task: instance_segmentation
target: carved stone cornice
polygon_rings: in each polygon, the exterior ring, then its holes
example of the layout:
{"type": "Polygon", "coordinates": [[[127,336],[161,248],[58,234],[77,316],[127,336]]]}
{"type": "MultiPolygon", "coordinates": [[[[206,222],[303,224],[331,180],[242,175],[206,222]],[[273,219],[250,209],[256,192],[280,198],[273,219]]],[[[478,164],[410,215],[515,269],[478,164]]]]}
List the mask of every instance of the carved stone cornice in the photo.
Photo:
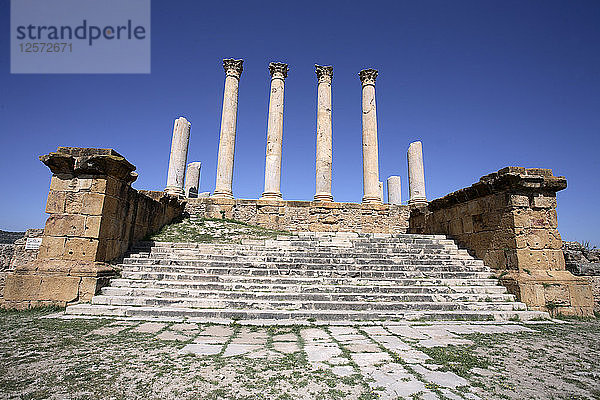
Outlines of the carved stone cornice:
{"type": "Polygon", "coordinates": [[[326,82],[331,83],[333,75],[333,67],[331,66],[323,66],[315,64],[315,70],[317,77],[319,83],[324,82],[326,82]]]}
{"type": "Polygon", "coordinates": [[[498,171],[482,177],[479,182],[475,183],[469,187],[458,190],[443,197],[430,202],[428,208],[431,211],[448,208],[458,204],[465,203],[472,200],[489,195],[505,192],[525,195],[540,194],[544,194],[548,196],[555,196],[555,193],[566,188],[567,184],[566,178],[562,176],[554,176],[551,169],[512,167],[506,167],[498,171]]]}
{"type": "Polygon", "coordinates": [[[363,86],[371,85],[375,86],[375,81],[377,77],[378,73],[378,71],[374,69],[364,69],[366,70],[361,70],[359,73],[359,77],[363,86]]]}
{"type": "Polygon", "coordinates": [[[137,179],[137,173],[133,172],[136,168],[117,152],[111,149],[84,148],[64,147],[59,147],[57,151],[38,157],[54,174],[65,174],[74,176],[87,175],[98,176],[111,176],[130,183],[137,179]]]}
{"type": "Polygon", "coordinates": [[[239,79],[242,73],[243,69],[243,59],[235,60],[237,59],[224,59],[223,62],[223,67],[227,76],[232,76],[238,79],[239,79]]]}
{"type": "Polygon", "coordinates": [[[275,62],[271,62],[269,65],[269,71],[272,78],[273,79],[277,78],[284,79],[286,78],[289,70],[288,65],[284,63],[275,62]]]}

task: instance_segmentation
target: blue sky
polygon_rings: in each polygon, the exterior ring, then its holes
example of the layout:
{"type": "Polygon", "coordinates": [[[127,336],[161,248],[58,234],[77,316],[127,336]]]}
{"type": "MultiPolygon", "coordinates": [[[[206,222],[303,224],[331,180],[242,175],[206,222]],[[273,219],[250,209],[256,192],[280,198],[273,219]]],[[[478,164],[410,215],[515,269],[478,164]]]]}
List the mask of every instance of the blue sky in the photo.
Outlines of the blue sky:
{"type": "Polygon", "coordinates": [[[244,58],[244,70],[240,84],[233,192],[237,198],[258,198],[263,190],[269,83],[268,62],[279,61],[289,63],[290,71],[286,81],[282,178],[281,190],[285,199],[308,200],[314,196],[316,101],[315,63],[334,65],[333,94],[333,194],[336,201],[360,201],[362,192],[361,125],[361,88],[357,73],[364,68],[378,68],[377,94],[380,176],[401,175],[404,201],[408,198],[406,150],[411,140],[423,141],[428,199],[433,199],[476,182],[481,176],[509,165],[550,168],[568,179],[569,188],[559,193],[559,230],[566,240],[589,240],[600,246],[600,213],[596,207],[600,198],[600,137],[600,1],[481,1],[299,2],[245,1],[209,2],[172,0],[152,2],[152,73],[148,75],[11,75],[9,57],[9,1],[0,0],[0,54],[0,143],[3,150],[0,160],[0,230],[18,230],[43,226],[46,217],[43,211],[51,172],[36,158],[61,146],[113,147],[136,166],[140,176],[134,187],[161,191],[165,185],[173,121],[183,115],[192,122],[188,161],[202,161],[201,192],[214,190],[224,74],[222,58],[244,58]]]}

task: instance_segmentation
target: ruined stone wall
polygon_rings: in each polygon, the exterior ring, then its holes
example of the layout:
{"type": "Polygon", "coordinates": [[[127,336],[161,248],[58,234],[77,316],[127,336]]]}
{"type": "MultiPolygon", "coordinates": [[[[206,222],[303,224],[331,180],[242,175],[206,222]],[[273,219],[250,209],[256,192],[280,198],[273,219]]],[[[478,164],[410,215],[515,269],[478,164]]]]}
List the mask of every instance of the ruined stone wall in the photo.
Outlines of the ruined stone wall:
{"type": "Polygon", "coordinates": [[[158,230],[183,212],[183,203],[175,197],[168,196],[161,192],[137,191],[130,186],[137,176],[133,171],[135,167],[112,149],[61,148],[56,152],[40,157],[53,173],[45,211],[51,215],[47,219],[38,256],[34,262],[26,262],[16,266],[15,271],[7,276],[3,302],[6,307],[23,308],[40,305],[55,304],[64,305],[70,302],[89,301],[95,292],[115,274],[114,268],[107,263],[122,256],[131,244],[158,230]]]}
{"type": "Polygon", "coordinates": [[[323,202],[268,200],[220,199],[214,198],[187,199],[185,211],[190,214],[196,214],[208,218],[230,218],[266,228],[293,231],[335,232],[339,231],[356,232],[405,233],[408,227],[409,207],[400,205],[323,202]]]}
{"type": "Polygon", "coordinates": [[[43,229],[30,229],[25,232],[23,236],[18,239],[12,244],[0,244],[0,305],[3,301],[6,278],[14,269],[18,265],[33,261],[36,259],[38,253],[38,249],[25,249],[27,238],[34,238],[42,236],[43,232],[43,229]]]}
{"type": "Polygon", "coordinates": [[[7,270],[10,266],[15,246],[14,244],[0,244],[0,271],[7,270]]]}
{"type": "Polygon", "coordinates": [[[34,261],[37,257],[39,249],[26,249],[26,243],[28,238],[38,238],[43,236],[44,230],[42,229],[28,229],[25,233],[23,237],[15,241],[14,246],[14,252],[10,264],[10,268],[14,268],[19,265],[34,261]]]}
{"type": "Polygon", "coordinates": [[[522,301],[532,308],[577,315],[591,315],[593,302],[590,283],[585,279],[577,277],[566,271],[561,238],[557,229],[556,192],[566,188],[566,178],[554,177],[550,169],[528,169],[516,167],[509,167],[484,177],[473,185],[433,201],[426,207],[413,210],[410,219],[410,231],[416,233],[447,234],[496,271],[503,284],[522,301]]]}
{"type": "Polygon", "coordinates": [[[563,242],[563,250],[565,257],[566,269],[575,275],[585,277],[591,281],[592,285],[594,300],[594,311],[600,314],[600,249],[590,247],[577,242],[563,242]]]}
{"type": "Polygon", "coordinates": [[[15,245],[13,244],[0,244],[0,302],[2,301],[4,290],[6,277],[11,270],[10,267],[15,245]]]}

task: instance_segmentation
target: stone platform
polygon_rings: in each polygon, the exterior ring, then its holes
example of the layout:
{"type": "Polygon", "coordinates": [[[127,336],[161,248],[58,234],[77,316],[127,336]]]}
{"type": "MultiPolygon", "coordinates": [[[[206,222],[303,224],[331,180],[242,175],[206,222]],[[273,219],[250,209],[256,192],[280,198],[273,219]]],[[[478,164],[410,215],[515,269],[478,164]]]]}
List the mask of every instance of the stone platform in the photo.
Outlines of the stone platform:
{"type": "Polygon", "coordinates": [[[314,232],[347,232],[370,233],[390,233],[395,234],[406,233],[409,227],[410,208],[406,205],[359,203],[350,203],[319,201],[299,201],[264,199],[234,199],[209,197],[211,198],[194,198],[186,199],[185,212],[203,218],[227,218],[266,228],[297,232],[309,231],[314,232]]]}

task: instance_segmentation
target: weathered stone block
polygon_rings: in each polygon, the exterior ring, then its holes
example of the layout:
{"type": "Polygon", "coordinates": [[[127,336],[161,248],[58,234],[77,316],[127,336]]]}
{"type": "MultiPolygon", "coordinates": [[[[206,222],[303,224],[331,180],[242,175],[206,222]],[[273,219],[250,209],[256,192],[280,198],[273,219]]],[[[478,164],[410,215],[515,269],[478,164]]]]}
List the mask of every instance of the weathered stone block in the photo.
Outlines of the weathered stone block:
{"type": "Polygon", "coordinates": [[[569,294],[571,302],[574,306],[581,307],[588,307],[590,303],[594,302],[593,290],[593,286],[583,283],[578,284],[574,284],[569,286],[569,294]]]}
{"type": "Polygon", "coordinates": [[[72,214],[81,214],[83,209],[83,199],[84,193],[66,192],[65,205],[65,213],[72,214]]]}
{"type": "Polygon", "coordinates": [[[85,193],[83,197],[83,202],[82,213],[88,215],[102,215],[104,206],[105,196],[104,194],[96,193],[85,193]]]}
{"type": "Polygon", "coordinates": [[[64,258],[68,260],[94,261],[98,259],[99,242],[97,239],[73,237],[75,238],[67,238],[65,245],[65,251],[64,258]]]}
{"type": "Polygon", "coordinates": [[[71,302],[78,299],[78,291],[81,278],[68,276],[43,276],[41,280],[40,288],[36,298],[36,300],[53,300],[63,302],[71,302]]]}
{"type": "MultiPolygon", "coordinates": [[[[121,180],[115,178],[111,176],[106,176],[107,182],[106,190],[105,194],[109,196],[118,197],[116,198],[123,197],[125,193],[130,187],[127,183],[121,180]]],[[[163,192],[159,192],[161,196],[165,196],[163,192]]],[[[158,197],[154,200],[157,200],[161,197],[158,197]]]]}
{"type": "Polygon", "coordinates": [[[546,284],[541,286],[544,288],[544,303],[548,308],[549,304],[551,308],[553,306],[556,307],[567,307],[571,305],[571,299],[568,286],[557,283],[544,283],[546,284]]]}
{"type": "Polygon", "coordinates": [[[535,250],[546,249],[559,249],[562,243],[559,235],[554,230],[544,229],[523,229],[518,232],[515,238],[517,247],[521,249],[526,248],[535,250]]]}
{"type": "Polygon", "coordinates": [[[74,184],[74,179],[73,175],[67,174],[58,174],[52,176],[51,181],[50,187],[50,191],[71,191],[75,189],[76,184],[74,184]]]}
{"type": "Polygon", "coordinates": [[[79,176],[76,180],[77,184],[75,190],[78,191],[90,191],[90,190],[92,186],[92,178],[89,176],[79,176]]]}
{"type": "Polygon", "coordinates": [[[477,257],[482,259],[486,265],[495,270],[516,269],[517,267],[515,264],[511,265],[508,260],[507,250],[487,250],[483,248],[480,248],[475,251],[477,257]]]}
{"type": "Polygon", "coordinates": [[[450,221],[449,227],[450,231],[449,230],[450,235],[455,236],[459,235],[463,233],[462,220],[457,218],[450,221]]]}
{"type": "Polygon", "coordinates": [[[522,249],[515,250],[518,264],[520,269],[537,270],[564,270],[565,267],[564,262],[564,257],[561,250],[544,250],[522,249]]]}
{"type": "Polygon", "coordinates": [[[514,226],[517,228],[540,228],[551,227],[550,221],[548,219],[548,214],[544,211],[528,209],[517,209],[512,212],[514,220],[514,226]]]}
{"type": "Polygon", "coordinates": [[[91,182],[89,190],[93,193],[108,194],[107,192],[108,184],[107,179],[109,178],[101,177],[94,177],[91,182]]]}
{"type": "Polygon", "coordinates": [[[78,300],[81,302],[90,302],[92,298],[96,293],[98,289],[99,278],[93,277],[82,277],[79,284],[78,300]]]}
{"type": "Polygon", "coordinates": [[[532,205],[531,203],[532,208],[556,208],[557,204],[556,203],[556,197],[545,196],[543,195],[536,195],[538,196],[533,196],[532,201],[532,205]]]}
{"type": "Polygon", "coordinates": [[[59,258],[64,256],[65,250],[65,246],[66,238],[64,237],[43,236],[38,255],[38,258],[59,258]]]}
{"type": "Polygon", "coordinates": [[[102,230],[102,226],[103,216],[86,216],[85,219],[84,233],[81,236],[88,238],[99,238],[104,236],[102,230]]]}
{"type": "Polygon", "coordinates": [[[48,194],[45,212],[50,214],[59,213],[65,213],[65,208],[66,192],[58,191],[53,191],[51,190],[48,194]]]}
{"type": "Polygon", "coordinates": [[[81,215],[67,214],[53,214],[47,219],[44,231],[47,235],[54,236],[84,236],[85,226],[85,217],[81,215]]]}
{"type": "Polygon", "coordinates": [[[34,275],[23,275],[11,274],[6,277],[6,285],[4,291],[4,299],[7,301],[38,299],[41,283],[41,277],[34,275]]]}
{"type": "Polygon", "coordinates": [[[514,194],[510,194],[509,197],[508,205],[514,207],[529,207],[529,197],[525,195],[514,194]]]}

